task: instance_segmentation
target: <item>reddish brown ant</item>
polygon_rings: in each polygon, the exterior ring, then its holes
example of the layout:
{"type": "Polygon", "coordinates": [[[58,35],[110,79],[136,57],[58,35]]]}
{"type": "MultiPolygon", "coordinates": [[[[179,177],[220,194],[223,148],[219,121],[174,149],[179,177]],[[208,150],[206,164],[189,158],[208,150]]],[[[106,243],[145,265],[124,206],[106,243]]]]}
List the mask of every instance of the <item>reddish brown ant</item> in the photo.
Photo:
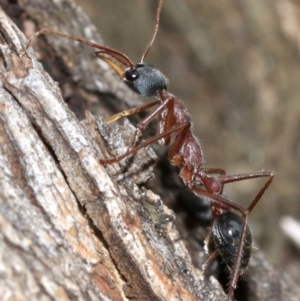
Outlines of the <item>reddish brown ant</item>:
{"type": "Polygon", "coordinates": [[[41,34],[51,34],[67,38],[100,50],[95,54],[112,67],[124,83],[135,92],[145,97],[155,96],[158,100],[145,105],[118,113],[107,120],[108,123],[115,121],[122,117],[131,115],[145,110],[158,104],[158,107],[146,118],[137,124],[137,128],[130,146],[129,150],[122,155],[108,160],[99,160],[103,164],[109,164],[116,163],[126,157],[135,153],[139,150],[158,141],[170,146],[168,157],[170,163],[180,168],[180,176],[185,184],[199,197],[210,201],[214,219],[209,236],[209,258],[204,265],[203,270],[219,253],[231,273],[227,300],[232,298],[239,276],[245,272],[249,262],[251,251],[251,235],[248,225],[248,216],[256,205],[273,180],[274,174],[266,171],[233,175],[226,175],[224,170],[219,168],[204,168],[203,154],[199,141],[193,134],[191,117],[180,100],[166,90],[168,79],[156,68],[143,62],[151,47],[158,31],[159,21],[163,0],[159,0],[156,16],[156,20],[152,37],[143,54],[140,63],[135,64],[125,55],[119,51],[68,35],[45,29],[34,34],[28,41],[27,49],[34,38],[41,34]],[[221,196],[224,184],[261,177],[268,177],[269,179],[251,203],[249,207],[245,208],[221,196]],[[136,146],[138,136],[154,118],[160,114],[159,129],[159,134],[147,140],[140,145],[136,146]],[[241,215],[235,214],[232,210],[238,211],[241,215]],[[119,65],[125,66],[124,71],[119,65]]]}

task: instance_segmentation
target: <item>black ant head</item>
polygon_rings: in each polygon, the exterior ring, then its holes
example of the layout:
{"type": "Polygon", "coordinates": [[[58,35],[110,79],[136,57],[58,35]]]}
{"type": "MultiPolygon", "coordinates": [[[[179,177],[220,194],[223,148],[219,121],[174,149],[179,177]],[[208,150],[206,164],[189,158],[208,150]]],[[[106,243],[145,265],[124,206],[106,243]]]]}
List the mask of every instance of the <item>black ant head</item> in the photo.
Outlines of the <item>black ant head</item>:
{"type": "Polygon", "coordinates": [[[155,39],[158,30],[159,24],[160,15],[163,3],[163,0],[159,0],[159,2],[156,14],[156,20],[153,32],[151,39],[144,52],[142,56],[141,60],[139,64],[134,64],[127,56],[120,52],[113,49],[98,45],[97,44],[97,48],[93,43],[93,47],[100,49],[101,50],[96,52],[97,56],[111,66],[113,70],[117,73],[124,83],[135,92],[145,97],[151,97],[156,95],[158,91],[166,89],[168,81],[166,77],[157,69],[151,65],[145,64],[143,62],[149,51],[155,39]],[[124,71],[121,66],[121,65],[128,68],[124,71]]]}
{"type": "Polygon", "coordinates": [[[126,69],[123,75],[123,82],[130,88],[137,93],[145,97],[150,97],[155,96],[158,91],[162,90],[167,88],[168,80],[160,71],[151,65],[141,63],[136,65],[132,68],[126,69]]]}
{"type": "Polygon", "coordinates": [[[59,36],[99,49],[96,53],[97,57],[104,61],[115,71],[128,87],[137,93],[145,97],[155,96],[157,92],[166,88],[168,81],[166,77],[157,69],[150,65],[142,64],[149,51],[155,39],[158,30],[160,14],[164,0],[159,0],[159,2],[156,14],[156,20],[152,37],[143,54],[141,59],[141,63],[135,64],[124,54],[116,50],[85,40],[58,32],[46,29],[41,30],[33,35],[29,40],[26,46],[26,50],[30,46],[32,41],[38,36],[42,34],[50,34],[59,36]],[[127,68],[124,72],[122,66],[127,68]]]}

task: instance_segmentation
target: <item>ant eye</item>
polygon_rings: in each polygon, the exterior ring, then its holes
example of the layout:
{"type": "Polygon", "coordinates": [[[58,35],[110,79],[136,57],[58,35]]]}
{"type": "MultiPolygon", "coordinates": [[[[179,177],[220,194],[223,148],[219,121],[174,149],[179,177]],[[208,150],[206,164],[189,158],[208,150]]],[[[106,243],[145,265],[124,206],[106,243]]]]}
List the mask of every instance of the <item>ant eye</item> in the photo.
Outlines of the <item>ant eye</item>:
{"type": "Polygon", "coordinates": [[[136,70],[128,69],[130,70],[126,70],[124,76],[125,74],[125,79],[131,82],[134,81],[139,78],[139,72],[136,70]]]}

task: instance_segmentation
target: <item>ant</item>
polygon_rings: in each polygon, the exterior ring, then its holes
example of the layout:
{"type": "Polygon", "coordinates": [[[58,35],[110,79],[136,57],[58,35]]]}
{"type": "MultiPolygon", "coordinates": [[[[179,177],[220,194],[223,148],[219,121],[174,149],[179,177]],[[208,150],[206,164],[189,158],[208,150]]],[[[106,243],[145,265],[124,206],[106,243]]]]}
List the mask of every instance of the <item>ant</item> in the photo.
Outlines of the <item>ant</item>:
{"type": "Polygon", "coordinates": [[[238,279],[246,270],[250,259],[252,244],[251,234],[248,225],[248,217],[273,180],[274,176],[272,172],[264,171],[232,175],[227,175],[222,168],[204,168],[203,154],[200,143],[193,133],[191,116],[179,99],[167,91],[168,80],[160,71],[151,65],[143,63],[155,39],[158,29],[163,0],[159,0],[156,16],[156,21],[151,39],[142,56],[140,63],[135,64],[124,54],[114,49],[72,36],[47,29],[40,30],[29,39],[26,50],[36,37],[42,34],[51,34],[79,42],[97,49],[96,56],[108,64],[128,87],[138,94],[145,97],[151,97],[155,96],[157,100],[145,105],[118,113],[108,119],[107,123],[113,122],[123,117],[138,113],[154,106],[158,106],[150,115],[137,124],[135,134],[128,150],[124,154],[114,158],[100,161],[104,165],[115,163],[158,141],[166,145],[170,145],[168,156],[170,163],[180,169],[180,177],[188,188],[201,198],[210,201],[213,218],[213,223],[209,231],[208,246],[209,258],[203,266],[203,271],[219,254],[231,273],[228,289],[227,301],[232,298],[238,279]],[[221,196],[224,184],[267,176],[268,180],[255,197],[247,209],[221,196]],[[160,116],[159,123],[159,133],[137,146],[138,137],[150,122],[158,115],[160,116]],[[238,214],[232,211],[240,212],[238,214]]]}

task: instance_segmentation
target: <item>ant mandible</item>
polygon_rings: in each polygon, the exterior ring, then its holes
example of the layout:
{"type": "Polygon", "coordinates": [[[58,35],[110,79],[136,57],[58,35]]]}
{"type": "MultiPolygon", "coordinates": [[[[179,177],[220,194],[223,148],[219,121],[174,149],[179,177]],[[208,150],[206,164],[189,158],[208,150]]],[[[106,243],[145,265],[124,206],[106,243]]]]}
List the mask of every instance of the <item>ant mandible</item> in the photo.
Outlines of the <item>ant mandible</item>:
{"type": "Polygon", "coordinates": [[[158,29],[163,0],[159,0],[156,16],[156,20],[152,37],[143,54],[140,63],[135,64],[125,55],[117,50],[69,35],[46,29],[40,30],[29,39],[26,50],[36,37],[42,34],[49,34],[67,38],[98,49],[96,53],[97,57],[106,62],[118,75],[125,84],[136,93],[148,98],[155,96],[157,100],[145,105],[118,113],[109,118],[106,122],[110,123],[119,119],[145,110],[154,106],[159,105],[149,116],[137,124],[135,133],[129,149],[123,155],[110,159],[99,161],[105,165],[115,163],[158,141],[170,146],[168,159],[172,165],[179,167],[182,180],[196,195],[203,199],[210,201],[214,220],[209,232],[208,247],[210,255],[207,261],[203,266],[203,271],[219,254],[231,273],[228,292],[227,301],[232,298],[239,276],[243,274],[247,268],[251,253],[251,235],[248,225],[248,219],[249,215],[273,180],[274,176],[272,172],[264,171],[232,175],[226,175],[224,170],[220,168],[203,168],[204,160],[200,143],[193,133],[191,117],[182,102],[176,97],[167,91],[168,80],[160,71],[151,65],[143,63],[155,39],[158,29]],[[270,178],[258,193],[247,209],[221,196],[224,184],[262,177],[270,178]],[[138,137],[150,122],[158,115],[160,116],[159,125],[159,133],[136,147],[138,137]],[[239,215],[231,210],[238,211],[239,215]]]}

